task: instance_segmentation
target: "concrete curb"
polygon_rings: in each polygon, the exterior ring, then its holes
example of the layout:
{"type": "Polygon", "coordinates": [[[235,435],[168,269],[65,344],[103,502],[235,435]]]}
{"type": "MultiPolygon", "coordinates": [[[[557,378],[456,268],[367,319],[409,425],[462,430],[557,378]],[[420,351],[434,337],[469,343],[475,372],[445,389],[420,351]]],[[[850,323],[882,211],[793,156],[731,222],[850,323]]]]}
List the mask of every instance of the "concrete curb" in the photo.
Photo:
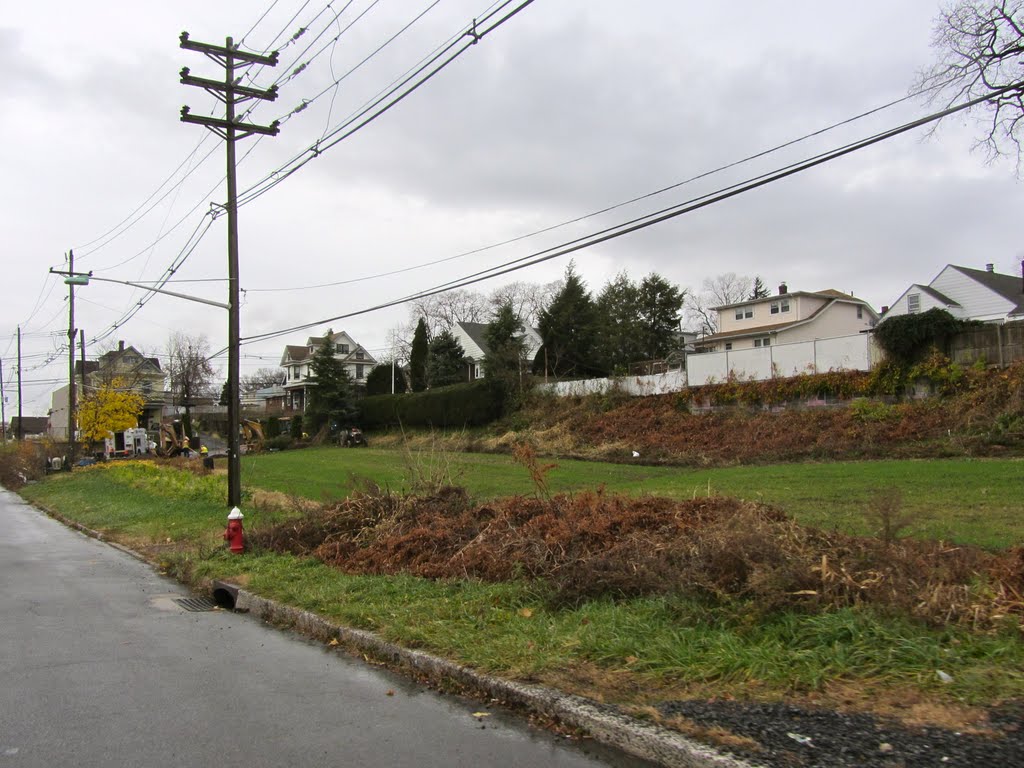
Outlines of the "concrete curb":
{"type": "MultiPolygon", "coordinates": [[[[593,701],[545,687],[521,683],[482,674],[470,668],[442,658],[387,642],[370,632],[336,625],[316,614],[261,597],[229,582],[213,581],[212,591],[224,590],[233,597],[235,610],[248,613],[268,623],[287,628],[324,643],[336,639],[339,644],[386,663],[400,671],[404,670],[442,685],[453,682],[462,689],[524,711],[538,714],[584,732],[596,741],[668,768],[758,768],[754,764],[717,751],[677,732],[635,719],[593,701]]],[[[104,543],[148,565],[154,565],[138,552],[110,540],[102,533],[44,507],[39,507],[44,513],[67,526],[104,543]]]]}
{"type": "Polygon", "coordinates": [[[546,716],[568,726],[584,731],[596,741],[669,768],[756,768],[753,764],[716,751],[677,732],[631,718],[593,701],[547,688],[489,676],[454,662],[387,642],[370,632],[336,625],[314,613],[294,608],[256,595],[228,582],[214,582],[214,590],[222,589],[235,595],[235,610],[248,612],[266,622],[285,627],[322,642],[336,640],[340,644],[395,667],[442,684],[454,681],[463,689],[484,697],[494,699],[518,709],[546,716]]]}

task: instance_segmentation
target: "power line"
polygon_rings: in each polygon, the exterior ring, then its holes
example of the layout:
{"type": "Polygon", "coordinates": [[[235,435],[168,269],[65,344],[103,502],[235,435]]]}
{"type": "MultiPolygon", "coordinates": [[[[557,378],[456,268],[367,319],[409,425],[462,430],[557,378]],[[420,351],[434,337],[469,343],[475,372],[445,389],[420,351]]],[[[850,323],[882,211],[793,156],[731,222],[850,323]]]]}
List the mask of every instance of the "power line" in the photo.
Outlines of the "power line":
{"type": "Polygon", "coordinates": [[[454,255],[390,271],[362,277],[305,286],[268,288],[246,288],[246,292],[284,292],[300,290],[308,290],[354,284],[392,276],[445,263],[492,250],[545,234],[665,193],[744,164],[767,156],[898,105],[918,96],[922,93],[915,92],[811,132],[783,143],[657,189],[579,216],[523,234],[494,243],[458,253],[454,255]]]}
{"type": "Polygon", "coordinates": [[[506,0],[483,19],[475,19],[457,38],[399,82],[372,100],[325,136],[331,140],[325,143],[320,139],[290,161],[269,174],[262,180],[239,194],[239,206],[250,203],[282,182],[310,162],[380,117],[421,87],[462,55],[468,49],[533,3],[535,0],[524,0],[501,18],[485,27],[481,26],[513,2],[506,0]],[[457,42],[467,37],[471,39],[459,47],[457,42]]]}
{"type": "Polygon", "coordinates": [[[951,107],[857,141],[721,189],[576,239],[434,287],[402,298],[389,301],[360,310],[291,327],[243,338],[243,344],[266,340],[320,325],[365,314],[463,287],[506,274],[606,242],[728,199],[810,169],[941,119],[1012,91],[1024,91],[1024,80],[993,91],[986,95],[951,107]]]}

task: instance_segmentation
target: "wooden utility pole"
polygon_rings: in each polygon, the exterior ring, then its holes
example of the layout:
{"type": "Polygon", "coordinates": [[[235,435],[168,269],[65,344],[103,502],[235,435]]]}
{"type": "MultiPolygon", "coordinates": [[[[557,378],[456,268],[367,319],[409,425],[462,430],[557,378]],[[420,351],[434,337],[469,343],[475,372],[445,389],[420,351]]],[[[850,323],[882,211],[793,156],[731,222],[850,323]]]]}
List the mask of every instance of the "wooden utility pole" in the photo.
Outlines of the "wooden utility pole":
{"type": "MultiPolygon", "coordinates": [[[[74,373],[75,347],[76,330],[74,324],[74,295],[75,283],[69,283],[69,315],[68,338],[69,354],[68,363],[69,367],[68,415],[68,437],[69,445],[67,469],[69,472],[75,463],[75,431],[76,389],[74,373]]],[[[69,272],[74,274],[74,261],[73,250],[69,250],[68,256],[69,272]]]]}
{"type": "Polygon", "coordinates": [[[191,76],[187,67],[180,71],[180,83],[202,88],[213,95],[225,105],[225,119],[190,115],[188,105],[181,109],[181,121],[202,125],[225,140],[227,152],[227,192],[229,296],[228,351],[228,507],[238,507],[241,501],[240,452],[240,399],[239,383],[240,347],[239,270],[235,141],[253,134],[276,136],[279,130],[277,120],[268,127],[236,121],[235,105],[250,99],[273,101],[277,96],[276,86],[264,90],[238,85],[236,71],[254,64],[275,67],[279,59],[276,51],[268,56],[239,51],[229,36],[224,47],[190,41],[186,31],[180,35],[180,48],[202,53],[224,68],[224,80],[220,81],[191,76]]]}
{"type": "Polygon", "coordinates": [[[86,347],[84,329],[79,329],[80,364],[80,378],[81,382],[82,396],[85,397],[86,391],[86,347]]]}
{"type": "Polygon", "coordinates": [[[6,446],[7,438],[7,427],[5,409],[5,400],[3,374],[2,358],[0,358],[0,436],[2,436],[2,444],[6,446]]]}
{"type": "Polygon", "coordinates": [[[18,375],[17,379],[18,383],[18,427],[16,431],[16,436],[19,441],[23,439],[23,421],[22,398],[22,363],[21,340],[21,330],[19,325],[17,331],[17,347],[18,365],[17,367],[18,375]]]}

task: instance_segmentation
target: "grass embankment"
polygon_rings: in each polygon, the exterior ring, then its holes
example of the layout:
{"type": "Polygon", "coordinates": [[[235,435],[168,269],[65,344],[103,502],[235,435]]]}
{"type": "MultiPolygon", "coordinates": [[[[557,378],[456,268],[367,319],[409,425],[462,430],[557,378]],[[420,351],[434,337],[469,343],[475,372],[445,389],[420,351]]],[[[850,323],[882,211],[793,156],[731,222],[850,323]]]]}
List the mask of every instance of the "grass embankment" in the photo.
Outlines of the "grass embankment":
{"type": "MultiPolygon", "coordinates": [[[[895,487],[902,496],[902,515],[910,520],[904,534],[997,549],[1024,542],[1024,524],[1020,517],[1024,471],[1023,459],[957,459],[814,463],[697,469],[556,459],[547,479],[551,492],[564,493],[603,486],[609,491],[664,496],[681,499],[720,494],[777,505],[803,524],[861,535],[874,534],[874,524],[866,512],[877,491],[895,487]]],[[[397,492],[408,490],[413,470],[436,476],[445,475],[479,499],[535,493],[529,474],[507,455],[456,453],[426,450],[412,458],[400,450],[315,448],[243,457],[244,482],[250,486],[321,500],[342,498],[361,482],[370,481],[397,492]]]]}
{"type": "MultiPolygon", "coordinates": [[[[599,599],[568,607],[553,607],[541,582],[487,583],[461,580],[435,581],[403,575],[381,576],[347,575],[312,559],[269,553],[232,556],[218,546],[225,515],[223,479],[148,465],[120,463],[54,477],[22,489],[23,496],[150,553],[170,569],[195,579],[230,578],[261,594],[313,611],[348,625],[370,629],[402,645],[427,649],[493,673],[544,682],[602,699],[639,706],[690,695],[725,695],[760,698],[803,697],[827,703],[874,708],[928,701],[934,715],[936,702],[949,706],[984,704],[1024,695],[1024,648],[1018,628],[977,633],[961,627],[929,628],[917,622],[857,607],[816,614],[785,612],[766,615],[739,601],[723,609],[694,598],[666,596],[621,600],[599,599]],[[954,677],[947,685],[938,680],[939,669],[954,677]]],[[[340,489],[348,472],[386,481],[401,459],[376,451],[310,450],[247,460],[247,482],[318,497],[322,488],[340,489]],[[290,487],[283,478],[298,472],[309,485],[290,487]]],[[[965,462],[955,486],[1001,506],[1012,500],[988,472],[1017,472],[1019,465],[1003,462],[965,462]]],[[[668,471],[582,464],[578,470],[604,474],[645,489],[656,480],[685,497],[693,486],[707,492],[706,474],[672,487],[668,471]]],[[[505,487],[491,475],[516,474],[507,457],[473,457],[464,479],[468,487],[505,487]]],[[[860,465],[851,465],[830,481],[804,477],[794,496],[813,508],[811,488],[825,494],[818,507],[827,507],[838,485],[871,486],[852,479],[860,465]]],[[[246,529],[258,530],[290,514],[251,500],[246,506],[246,529]]],[[[1021,538],[1008,519],[998,534],[988,529],[978,535],[980,541],[1021,538]]],[[[574,465],[563,464],[549,478],[557,488],[574,465]]],[[[953,498],[948,478],[930,499],[953,498]]],[[[713,490],[726,486],[717,473],[711,475],[713,490]]],[[[953,719],[970,720],[971,714],[957,708],[953,719]]],[[[972,521],[970,530],[988,527],[972,521]]],[[[949,478],[948,465],[937,474],[949,478]]],[[[964,527],[961,537],[976,536],[964,527]]],[[[915,463],[905,470],[914,477],[915,463]]]]}

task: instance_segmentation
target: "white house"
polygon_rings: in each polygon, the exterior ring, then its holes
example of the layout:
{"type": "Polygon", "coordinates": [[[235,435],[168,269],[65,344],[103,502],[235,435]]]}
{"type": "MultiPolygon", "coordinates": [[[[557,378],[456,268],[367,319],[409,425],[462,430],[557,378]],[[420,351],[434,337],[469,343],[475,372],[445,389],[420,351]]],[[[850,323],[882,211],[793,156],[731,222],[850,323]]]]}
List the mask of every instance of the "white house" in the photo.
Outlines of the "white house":
{"type": "Polygon", "coordinates": [[[922,313],[935,308],[946,310],[956,318],[993,322],[1001,322],[1024,319],[1024,275],[1019,276],[996,273],[992,264],[987,264],[985,269],[981,270],[955,265],[946,265],[928,285],[914,284],[904,291],[889,308],[883,308],[882,321],[894,316],[922,313]]]}
{"type": "Polygon", "coordinates": [[[329,343],[334,349],[335,357],[340,360],[354,383],[365,384],[367,374],[377,362],[366,350],[343,331],[336,333],[330,328],[324,337],[309,337],[304,345],[286,345],[280,364],[286,371],[286,378],[284,383],[285,397],[285,404],[287,408],[301,411],[305,409],[309,387],[310,367],[313,357],[322,344],[329,343]]]}
{"type": "MultiPolygon", "coordinates": [[[[464,350],[467,363],[467,380],[479,379],[484,377],[483,361],[489,351],[485,339],[488,323],[455,322],[450,332],[459,342],[464,350]]],[[[542,341],[538,330],[532,327],[522,326],[522,338],[525,346],[524,359],[530,364],[542,346],[542,341]]]]}
{"type": "Polygon", "coordinates": [[[867,331],[878,322],[879,315],[868,303],[849,294],[830,289],[816,292],[790,292],[784,283],[779,288],[778,295],[714,307],[718,317],[718,329],[716,333],[697,340],[695,344],[698,351],[719,352],[767,347],[775,345],[847,336],[867,331]]]}

